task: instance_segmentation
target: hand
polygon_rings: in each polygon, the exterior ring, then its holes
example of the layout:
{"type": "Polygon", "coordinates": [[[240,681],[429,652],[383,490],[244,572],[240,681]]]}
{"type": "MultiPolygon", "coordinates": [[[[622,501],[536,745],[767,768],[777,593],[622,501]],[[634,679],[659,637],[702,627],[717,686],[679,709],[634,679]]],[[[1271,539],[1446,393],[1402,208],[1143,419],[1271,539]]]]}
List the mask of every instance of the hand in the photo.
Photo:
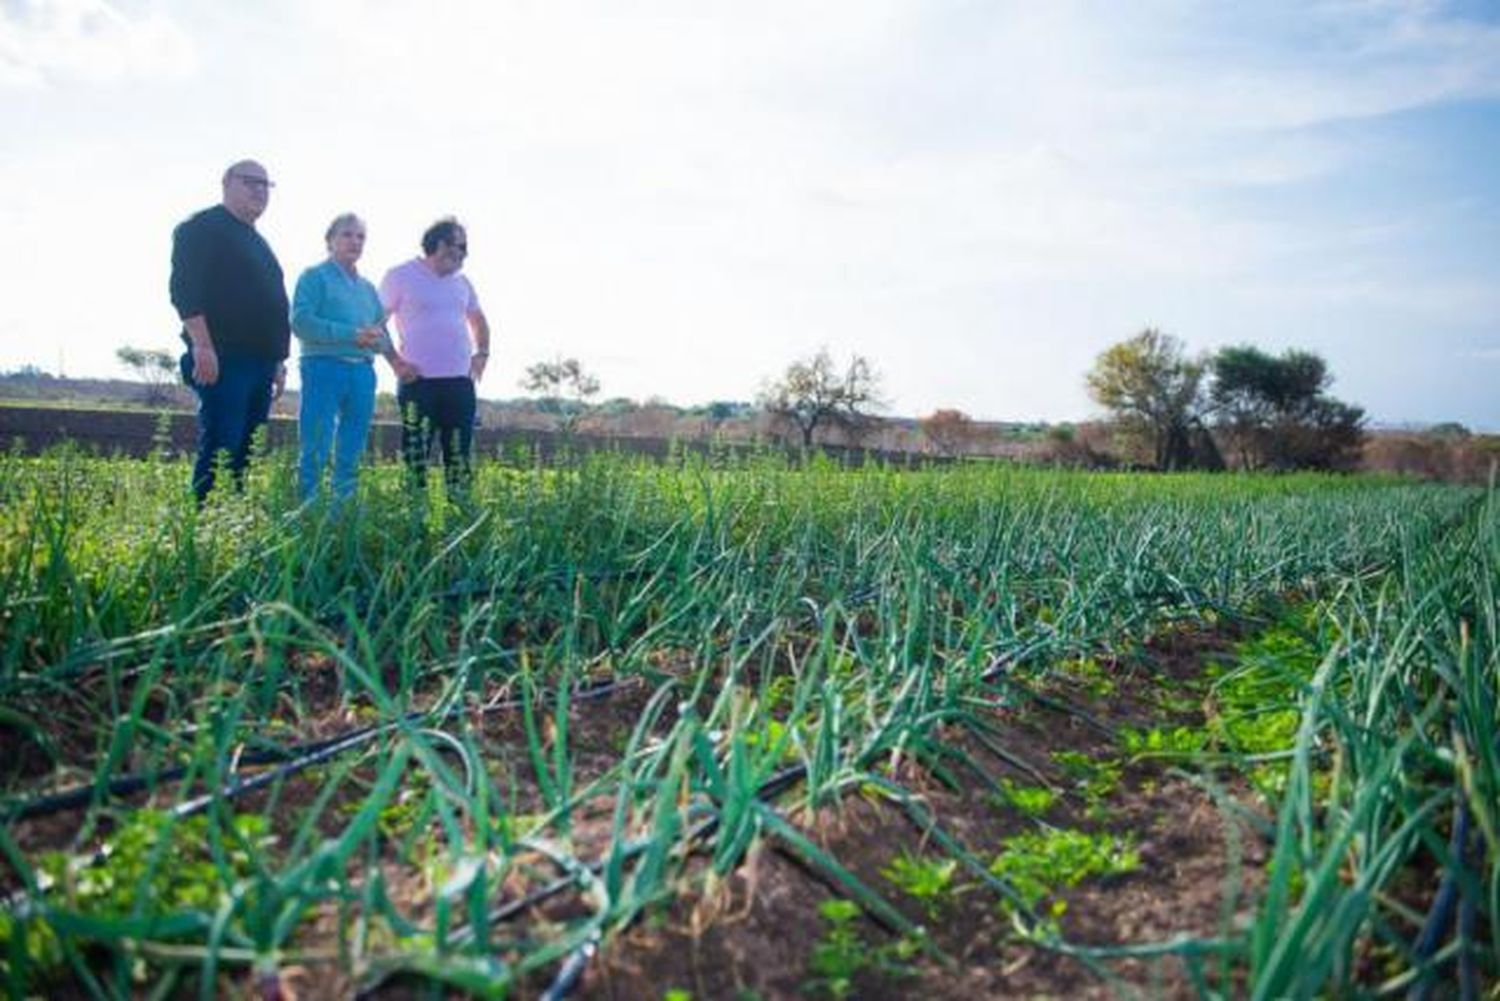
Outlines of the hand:
{"type": "Polygon", "coordinates": [[[219,379],[219,360],[211,342],[201,344],[194,342],[192,349],[192,359],[193,363],[192,380],[196,385],[207,386],[214,385],[219,379]]]}
{"type": "Polygon", "coordinates": [[[476,353],[471,357],[470,372],[470,377],[473,382],[478,383],[482,378],[487,364],[488,358],[487,354],[480,354],[476,353]]]}
{"type": "Polygon", "coordinates": [[[361,348],[372,349],[380,346],[384,340],[384,334],[380,327],[371,325],[358,329],[355,338],[356,345],[361,348]]]}
{"type": "Polygon", "coordinates": [[[417,366],[398,354],[388,359],[393,371],[400,382],[405,383],[413,382],[420,377],[420,372],[417,366]]]}
{"type": "Polygon", "coordinates": [[[284,363],[280,363],[273,378],[272,389],[272,399],[278,399],[284,394],[287,372],[286,367],[284,363]]]}

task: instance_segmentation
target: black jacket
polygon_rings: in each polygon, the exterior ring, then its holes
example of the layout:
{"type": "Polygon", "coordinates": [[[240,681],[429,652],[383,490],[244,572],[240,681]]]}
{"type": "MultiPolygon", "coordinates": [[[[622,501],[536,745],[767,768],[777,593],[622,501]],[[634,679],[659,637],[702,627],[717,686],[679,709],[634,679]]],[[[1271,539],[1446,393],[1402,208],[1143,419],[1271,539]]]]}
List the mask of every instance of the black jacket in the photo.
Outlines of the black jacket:
{"type": "Polygon", "coordinates": [[[182,320],[199,314],[205,318],[216,353],[226,358],[250,358],[280,361],[288,356],[290,339],[289,308],[282,269],[267,243],[256,230],[219,205],[194,214],[174,229],[170,298],[182,320]]]}

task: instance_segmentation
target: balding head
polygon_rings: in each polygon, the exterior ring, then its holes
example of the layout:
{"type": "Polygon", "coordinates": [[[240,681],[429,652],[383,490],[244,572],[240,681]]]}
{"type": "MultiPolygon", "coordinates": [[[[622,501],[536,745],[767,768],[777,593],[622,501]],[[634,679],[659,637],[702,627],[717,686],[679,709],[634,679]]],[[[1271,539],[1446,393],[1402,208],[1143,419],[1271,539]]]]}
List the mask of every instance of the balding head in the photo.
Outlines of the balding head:
{"type": "Polygon", "coordinates": [[[248,224],[253,224],[264,211],[268,203],[271,182],[264,166],[257,161],[246,159],[232,164],[225,170],[222,180],[224,207],[237,218],[248,224]]]}

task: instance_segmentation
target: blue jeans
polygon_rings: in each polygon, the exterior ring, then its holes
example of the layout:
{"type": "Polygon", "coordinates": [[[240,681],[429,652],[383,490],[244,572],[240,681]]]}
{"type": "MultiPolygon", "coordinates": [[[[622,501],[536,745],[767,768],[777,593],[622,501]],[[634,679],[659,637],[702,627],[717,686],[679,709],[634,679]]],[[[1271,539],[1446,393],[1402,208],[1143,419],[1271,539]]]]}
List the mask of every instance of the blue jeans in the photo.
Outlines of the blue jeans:
{"type": "MultiPolygon", "coordinates": [[[[236,488],[241,487],[254,432],[268,420],[273,385],[279,362],[274,360],[219,357],[219,379],[211,386],[190,383],[199,398],[198,427],[198,446],[192,484],[197,501],[201,504],[214,486],[217,459],[221,452],[226,453],[228,468],[233,474],[236,488]]],[[[184,364],[185,374],[190,374],[191,361],[184,364]]]]}
{"type": "Polygon", "coordinates": [[[304,356],[300,363],[302,388],[299,420],[300,440],[299,480],[302,498],[308,500],[316,496],[331,447],[334,455],[333,490],[340,499],[350,497],[356,488],[358,465],[365,448],[374,413],[376,378],[373,364],[367,361],[352,362],[324,356],[304,356]]]}

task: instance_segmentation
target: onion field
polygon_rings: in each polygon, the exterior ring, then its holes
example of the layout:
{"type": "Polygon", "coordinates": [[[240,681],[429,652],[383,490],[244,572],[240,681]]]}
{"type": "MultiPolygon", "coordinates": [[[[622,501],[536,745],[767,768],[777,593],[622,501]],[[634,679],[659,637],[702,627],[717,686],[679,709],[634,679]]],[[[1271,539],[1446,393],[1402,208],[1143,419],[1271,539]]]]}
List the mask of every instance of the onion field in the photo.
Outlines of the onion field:
{"type": "Polygon", "coordinates": [[[1105,474],[963,464],[912,470],[787,461],[779,456],[588,457],[557,466],[483,462],[467,495],[412,494],[395,465],[367,469],[356,501],[299,509],[291,459],[276,454],[254,467],[246,489],[194,510],[183,464],[59,453],[0,457],[0,974],[11,997],[590,997],[672,999],[818,997],[1494,997],[1500,961],[1500,509],[1494,491],[1360,477],[1105,474]]]}

